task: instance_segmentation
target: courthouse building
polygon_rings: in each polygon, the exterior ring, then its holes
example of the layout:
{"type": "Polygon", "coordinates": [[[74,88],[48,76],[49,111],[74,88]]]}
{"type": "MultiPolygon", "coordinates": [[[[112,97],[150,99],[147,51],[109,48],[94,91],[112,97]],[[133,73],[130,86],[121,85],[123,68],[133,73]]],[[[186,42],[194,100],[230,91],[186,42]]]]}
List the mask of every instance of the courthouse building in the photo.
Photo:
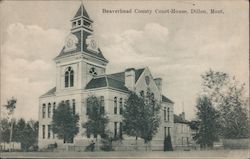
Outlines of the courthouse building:
{"type": "MultiPolygon", "coordinates": [[[[163,150],[163,144],[164,138],[168,133],[173,134],[173,102],[162,94],[162,79],[153,77],[148,67],[136,69],[132,66],[120,72],[110,74],[106,74],[106,67],[109,61],[103,56],[105,55],[98,46],[93,35],[93,21],[90,17],[82,4],[71,21],[72,27],[69,34],[65,40],[65,44],[58,56],[54,59],[56,66],[56,86],[43,95],[39,99],[39,133],[38,144],[39,148],[46,148],[48,144],[52,144],[56,142],[59,146],[63,144],[63,140],[58,139],[55,134],[53,134],[51,126],[53,111],[58,105],[62,101],[70,103],[74,113],[78,113],[80,118],[79,123],[79,132],[74,138],[73,144],[78,145],[85,144],[91,140],[85,133],[85,129],[80,126],[87,121],[86,109],[86,99],[92,95],[96,96],[101,100],[109,120],[108,127],[109,131],[115,136],[120,133],[122,122],[122,111],[124,106],[124,102],[128,97],[128,92],[133,91],[139,94],[146,94],[148,90],[154,94],[154,98],[161,104],[161,108],[160,112],[161,118],[161,123],[158,132],[153,139],[152,144],[163,150]]],[[[127,136],[124,133],[124,141],[135,139],[127,136]]],[[[125,49],[123,53],[127,53],[125,49]]]]}

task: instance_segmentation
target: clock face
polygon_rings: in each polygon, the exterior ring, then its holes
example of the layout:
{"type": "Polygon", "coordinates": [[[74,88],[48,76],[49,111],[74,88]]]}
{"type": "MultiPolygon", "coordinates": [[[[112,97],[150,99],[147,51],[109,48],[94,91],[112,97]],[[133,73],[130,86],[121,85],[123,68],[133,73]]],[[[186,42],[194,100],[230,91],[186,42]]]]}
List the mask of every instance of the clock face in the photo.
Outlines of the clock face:
{"type": "Polygon", "coordinates": [[[68,46],[66,47],[70,47],[69,48],[73,46],[73,42],[74,43],[72,39],[68,39],[66,45],[68,46]]]}
{"type": "Polygon", "coordinates": [[[91,48],[96,49],[97,49],[97,45],[96,41],[92,39],[90,42],[91,48]]]}

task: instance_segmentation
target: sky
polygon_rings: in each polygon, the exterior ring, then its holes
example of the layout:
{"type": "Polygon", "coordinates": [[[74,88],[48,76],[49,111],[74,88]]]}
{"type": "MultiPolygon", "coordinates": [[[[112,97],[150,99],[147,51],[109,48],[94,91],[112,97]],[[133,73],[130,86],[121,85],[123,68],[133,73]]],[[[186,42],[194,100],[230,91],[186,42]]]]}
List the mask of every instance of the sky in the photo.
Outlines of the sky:
{"type": "MultiPolygon", "coordinates": [[[[210,69],[217,71],[222,71],[235,76],[238,81],[246,83],[247,93],[249,86],[249,35],[248,14],[249,10],[248,2],[244,0],[240,1],[161,1],[99,1],[82,1],[90,17],[94,22],[94,35],[104,55],[109,61],[107,68],[107,73],[122,71],[129,67],[140,68],[148,66],[153,76],[163,78],[163,93],[174,102],[174,111],[177,115],[184,110],[188,119],[195,118],[195,107],[196,99],[201,89],[201,74],[210,69]],[[155,14],[154,9],[169,9],[186,10],[197,9],[210,11],[210,9],[222,9],[225,14],[155,14]],[[102,9],[126,9],[153,10],[152,15],[139,13],[125,14],[116,13],[111,14],[103,13],[102,9]]],[[[70,22],[82,2],[80,1],[0,1],[1,25],[1,105],[13,96],[17,99],[17,103],[14,118],[38,119],[38,106],[39,96],[55,86],[55,75],[56,71],[53,59],[57,56],[64,45],[65,39],[70,32],[70,22]]],[[[6,111],[1,107],[2,116],[6,111]]]]}

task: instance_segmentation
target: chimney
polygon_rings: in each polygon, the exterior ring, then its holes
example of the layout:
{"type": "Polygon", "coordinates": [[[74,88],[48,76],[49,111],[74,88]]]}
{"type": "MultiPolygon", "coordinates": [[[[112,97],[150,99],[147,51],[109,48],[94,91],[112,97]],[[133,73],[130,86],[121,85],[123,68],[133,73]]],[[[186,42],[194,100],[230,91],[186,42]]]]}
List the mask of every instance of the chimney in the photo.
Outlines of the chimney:
{"type": "Polygon", "coordinates": [[[134,91],[135,87],[135,69],[133,68],[129,68],[125,70],[125,85],[129,90],[134,91]]]}
{"type": "Polygon", "coordinates": [[[155,78],[154,80],[157,87],[160,93],[161,96],[162,94],[162,78],[155,78]]]}
{"type": "Polygon", "coordinates": [[[184,120],[185,120],[185,113],[183,111],[180,115],[181,119],[184,120]]]}

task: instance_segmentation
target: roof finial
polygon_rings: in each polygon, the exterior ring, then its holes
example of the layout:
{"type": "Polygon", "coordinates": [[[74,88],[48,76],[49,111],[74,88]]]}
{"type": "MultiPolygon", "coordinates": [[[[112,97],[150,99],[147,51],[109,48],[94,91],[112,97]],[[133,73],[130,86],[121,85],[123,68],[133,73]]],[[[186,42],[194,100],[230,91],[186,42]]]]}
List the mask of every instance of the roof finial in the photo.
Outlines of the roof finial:
{"type": "Polygon", "coordinates": [[[182,100],[182,112],[184,112],[184,102],[182,100]]]}

